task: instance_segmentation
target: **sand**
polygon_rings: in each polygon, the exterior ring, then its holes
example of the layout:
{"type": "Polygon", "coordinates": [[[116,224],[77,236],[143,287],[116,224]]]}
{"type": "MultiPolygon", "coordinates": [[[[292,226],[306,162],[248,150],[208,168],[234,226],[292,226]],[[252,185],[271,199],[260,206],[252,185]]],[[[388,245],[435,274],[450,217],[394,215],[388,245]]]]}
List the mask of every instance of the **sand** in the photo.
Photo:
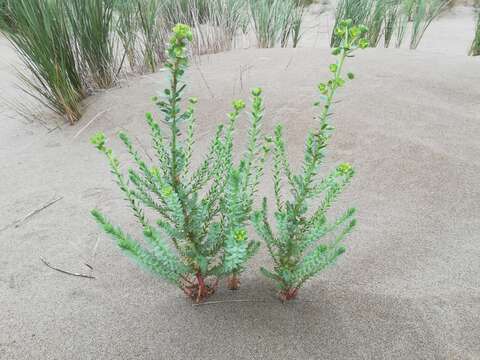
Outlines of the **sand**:
{"type": "MultiPolygon", "coordinates": [[[[251,268],[243,277],[241,290],[233,293],[223,288],[209,300],[214,301],[241,299],[253,302],[227,302],[194,307],[178,290],[145,273],[123,256],[110,239],[101,233],[88,214],[91,208],[98,207],[134,235],[140,232],[108,170],[105,160],[89,143],[88,138],[98,130],[105,131],[122,159],[128,158],[113,134],[126,129],[137,144],[149,145],[143,112],[154,109],[149,100],[165,83],[163,72],[131,80],[118,88],[91,97],[83,119],[75,126],[67,125],[50,132],[37,123],[25,124],[5,109],[0,112],[1,229],[57,196],[64,198],[24,222],[0,232],[0,359],[480,359],[480,120],[480,59],[470,58],[459,52],[441,53],[432,42],[422,50],[368,49],[346,64],[358,77],[340,92],[333,119],[336,131],[324,169],[324,173],[343,160],[353,162],[358,175],[332,211],[332,215],[350,205],[359,208],[359,226],[346,243],[348,251],[338,263],[304,286],[297,301],[284,305],[277,301],[273,284],[258,274],[259,265],[270,264],[264,250],[254,258],[251,268]],[[50,269],[39,260],[40,255],[55,265],[75,272],[90,273],[84,262],[92,264],[95,280],[69,276],[50,269]],[[76,135],[95,116],[90,126],[76,135]]],[[[302,49],[240,50],[201,58],[188,72],[189,93],[199,96],[198,156],[218,121],[224,120],[232,98],[248,98],[248,88],[263,86],[267,107],[264,131],[270,132],[277,121],[285,123],[291,161],[300,159],[305,131],[311,126],[316,83],[328,75],[325,69],[331,58],[326,49],[302,49]]],[[[2,92],[11,94],[9,61],[15,61],[4,42],[0,41],[2,92]]],[[[260,194],[272,195],[271,180],[265,177],[260,194]]],[[[246,122],[244,118],[237,136],[242,140],[246,122]]],[[[463,33],[458,42],[468,43],[469,34],[463,33]]]]}

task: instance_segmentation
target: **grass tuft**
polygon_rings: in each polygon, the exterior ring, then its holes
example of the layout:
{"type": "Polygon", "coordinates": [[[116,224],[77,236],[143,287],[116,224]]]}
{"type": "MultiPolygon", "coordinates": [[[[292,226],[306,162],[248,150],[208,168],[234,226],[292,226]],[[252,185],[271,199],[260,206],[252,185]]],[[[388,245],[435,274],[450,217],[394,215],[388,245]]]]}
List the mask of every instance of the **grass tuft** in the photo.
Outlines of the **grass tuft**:
{"type": "Polygon", "coordinates": [[[300,33],[304,10],[304,4],[297,0],[249,0],[249,5],[250,15],[252,19],[258,47],[263,48],[270,48],[279,43],[283,47],[288,46],[290,37],[295,48],[300,40],[300,33]]]}
{"type": "MultiPolygon", "coordinates": [[[[355,25],[364,24],[369,28],[369,34],[368,39],[371,47],[379,46],[383,37],[383,43],[385,47],[389,47],[395,37],[395,46],[399,48],[402,44],[409,28],[411,35],[409,45],[411,49],[416,49],[420,43],[426,31],[432,22],[444,11],[448,8],[452,0],[340,0],[337,5],[335,16],[336,19],[335,28],[341,19],[350,18],[355,25]]],[[[331,42],[331,47],[339,46],[340,37],[332,31],[331,42]]]]}
{"type": "Polygon", "coordinates": [[[120,65],[116,63],[118,59],[114,40],[111,35],[113,30],[114,20],[113,15],[115,0],[68,0],[67,11],[74,36],[77,41],[77,49],[79,60],[79,64],[85,64],[90,77],[96,87],[103,88],[109,88],[116,82],[116,75],[120,65]]]}
{"type": "Polygon", "coordinates": [[[55,112],[67,118],[72,123],[80,118],[80,102],[85,97],[84,84],[76,60],[75,47],[67,20],[63,1],[14,0],[7,3],[8,11],[9,25],[2,28],[3,33],[16,50],[26,68],[30,71],[31,77],[19,71],[18,76],[22,84],[22,90],[35,99],[55,112]]]}
{"type": "Polygon", "coordinates": [[[480,11],[478,11],[477,14],[477,18],[475,32],[474,40],[473,40],[469,53],[469,55],[474,56],[480,56],[480,11]]]}
{"type": "Polygon", "coordinates": [[[447,9],[452,0],[415,0],[411,9],[410,17],[412,20],[412,32],[410,42],[410,49],[415,49],[417,48],[427,29],[434,20],[446,9],[447,9]]]}

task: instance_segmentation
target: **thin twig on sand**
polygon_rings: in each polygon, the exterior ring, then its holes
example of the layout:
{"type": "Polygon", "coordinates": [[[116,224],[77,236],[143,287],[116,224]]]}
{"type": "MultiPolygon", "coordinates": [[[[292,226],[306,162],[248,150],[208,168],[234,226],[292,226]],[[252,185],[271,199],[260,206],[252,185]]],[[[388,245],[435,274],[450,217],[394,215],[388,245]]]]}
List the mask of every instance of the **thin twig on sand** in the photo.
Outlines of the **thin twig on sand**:
{"type": "Polygon", "coordinates": [[[61,196],[53,199],[48,202],[40,207],[32,211],[23,217],[23,218],[16,220],[13,222],[0,229],[0,232],[4,231],[12,226],[16,228],[20,227],[22,223],[38,213],[54,204],[64,198],[61,196]]]}
{"type": "Polygon", "coordinates": [[[89,126],[97,119],[102,115],[110,110],[111,109],[107,109],[102,111],[97,114],[83,127],[73,136],[73,139],[75,139],[89,126]]]}
{"type": "Polygon", "coordinates": [[[74,276],[87,278],[91,279],[95,279],[95,277],[91,275],[79,273],[72,272],[65,270],[59,268],[52,265],[48,262],[42,257],[40,257],[40,260],[48,267],[52,269],[60,272],[66,274],[74,276]]]}
{"type": "Polygon", "coordinates": [[[265,300],[245,299],[234,299],[230,300],[226,300],[210,301],[201,303],[197,303],[191,305],[193,306],[208,305],[220,304],[225,303],[231,303],[248,302],[252,302],[271,303],[277,303],[277,301],[265,300]]]}
{"type": "Polygon", "coordinates": [[[46,132],[49,134],[56,130],[61,128],[58,124],[56,127],[52,128],[51,128],[46,132]]]}
{"type": "Polygon", "coordinates": [[[149,154],[146,148],[137,136],[134,135],[135,138],[141,148],[146,156],[150,159],[149,160],[153,162],[153,160],[151,156],[149,154]]]}
{"type": "MultiPolygon", "coordinates": [[[[284,302],[280,302],[277,300],[271,300],[251,299],[233,299],[229,300],[225,300],[211,301],[200,303],[191,304],[193,305],[191,306],[210,305],[220,304],[227,303],[235,303],[248,302],[269,303],[273,303],[278,304],[284,302]]],[[[308,300],[296,300],[292,301],[289,301],[293,303],[304,302],[309,303],[314,301],[308,300]]]]}
{"type": "Polygon", "coordinates": [[[84,262],[84,265],[88,267],[91,270],[93,270],[93,265],[95,258],[99,242],[100,238],[100,236],[97,236],[96,242],[93,249],[90,261],[89,261],[91,264],[84,262]]]}
{"type": "MultiPolygon", "coordinates": [[[[244,90],[243,81],[243,75],[246,74],[248,75],[248,71],[252,68],[253,68],[253,65],[248,65],[242,66],[241,64],[240,69],[240,88],[242,92],[244,90]]],[[[248,80],[247,76],[246,78],[246,82],[248,80]]]]}
{"type": "Polygon", "coordinates": [[[291,56],[284,70],[287,70],[290,66],[293,60],[293,56],[291,56]]]}
{"type": "Polygon", "coordinates": [[[195,65],[207,89],[212,99],[215,98],[214,94],[211,89],[200,67],[196,64],[195,65]]]}

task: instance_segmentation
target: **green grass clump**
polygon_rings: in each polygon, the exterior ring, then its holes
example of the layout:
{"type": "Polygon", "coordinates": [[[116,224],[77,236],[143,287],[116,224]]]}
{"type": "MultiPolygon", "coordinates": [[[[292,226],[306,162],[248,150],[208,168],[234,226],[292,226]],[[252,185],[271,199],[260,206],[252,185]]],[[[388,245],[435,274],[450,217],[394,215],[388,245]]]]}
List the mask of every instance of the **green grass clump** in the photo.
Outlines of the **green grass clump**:
{"type": "MultiPolygon", "coordinates": [[[[340,0],[337,5],[335,16],[336,20],[335,28],[341,20],[345,18],[351,18],[354,25],[365,24],[369,29],[368,39],[371,47],[379,46],[383,37],[383,44],[386,48],[391,44],[393,39],[395,39],[395,46],[399,48],[402,44],[409,28],[411,35],[409,45],[411,49],[416,49],[420,43],[426,31],[430,25],[441,13],[447,9],[452,0],[340,0]]],[[[331,37],[331,46],[337,46],[341,40],[333,31],[331,37]]]]}
{"type": "Polygon", "coordinates": [[[14,47],[31,75],[19,72],[18,75],[23,85],[23,89],[26,93],[57,113],[65,117],[72,123],[79,119],[81,111],[80,101],[85,97],[84,84],[77,61],[76,46],[70,29],[63,1],[52,0],[48,1],[30,0],[15,0],[7,2],[8,10],[9,26],[3,27],[3,33],[14,47]]]}
{"type": "Polygon", "coordinates": [[[66,2],[67,6],[67,11],[73,35],[77,43],[77,49],[79,60],[79,66],[85,66],[88,73],[96,87],[103,88],[110,88],[115,82],[119,67],[115,43],[111,35],[114,28],[114,5],[117,0],[70,0],[66,2]]]}
{"type": "Polygon", "coordinates": [[[418,46],[426,31],[432,22],[434,20],[446,9],[447,9],[452,0],[414,0],[411,7],[411,11],[409,15],[412,20],[412,32],[410,40],[410,49],[416,49],[418,46]]]}
{"type": "Polygon", "coordinates": [[[115,24],[115,30],[122,43],[125,55],[132,71],[142,73],[146,71],[151,72],[157,71],[162,62],[165,60],[165,44],[168,40],[168,25],[166,21],[167,8],[165,4],[167,0],[117,0],[115,6],[116,19],[115,24]]]}
{"type": "Polygon", "coordinates": [[[116,15],[115,28],[116,32],[122,43],[123,48],[131,70],[135,71],[139,65],[138,52],[138,39],[139,25],[136,2],[132,0],[117,0],[115,4],[115,9],[117,16],[116,15]]]}
{"type": "Polygon", "coordinates": [[[143,41],[141,45],[143,56],[143,61],[148,70],[152,72],[156,71],[159,65],[165,58],[165,46],[164,29],[165,23],[163,25],[160,17],[161,11],[161,4],[159,0],[133,0],[137,7],[137,14],[140,31],[143,41]]]}
{"type": "Polygon", "coordinates": [[[9,24],[8,14],[7,7],[7,0],[0,0],[0,28],[4,28],[8,26],[9,24]]]}
{"type": "Polygon", "coordinates": [[[297,45],[300,38],[300,32],[304,11],[304,5],[295,0],[249,0],[249,5],[250,15],[253,22],[254,31],[257,39],[257,45],[261,48],[271,48],[280,43],[282,47],[286,47],[291,37],[292,38],[293,46],[297,45]]]}
{"type": "Polygon", "coordinates": [[[166,59],[165,52],[171,28],[175,23],[186,23],[192,27],[192,41],[188,49],[195,55],[224,51],[232,48],[238,36],[248,31],[253,23],[260,47],[270,47],[280,43],[282,47],[291,44],[296,47],[301,37],[301,27],[305,3],[298,0],[70,0],[0,0],[0,27],[14,45],[32,75],[20,74],[25,90],[36,99],[63,115],[72,123],[80,117],[80,102],[92,89],[113,87],[120,72],[126,63],[133,72],[157,71],[166,59]]]}
{"type": "Polygon", "coordinates": [[[114,39],[114,4],[117,0],[2,0],[2,18],[7,18],[2,23],[1,30],[9,40],[19,55],[29,73],[19,72],[19,77],[25,92],[72,123],[81,117],[81,102],[87,94],[87,89],[96,88],[108,88],[115,84],[117,74],[121,66],[114,39]]]}
{"type": "Polygon", "coordinates": [[[474,56],[480,56],[480,11],[478,12],[477,13],[477,18],[475,32],[474,40],[473,41],[469,51],[469,55],[474,56]]]}
{"type": "Polygon", "coordinates": [[[247,0],[242,0],[165,0],[162,10],[162,16],[165,20],[165,24],[172,26],[176,23],[180,22],[188,24],[192,28],[193,40],[191,45],[192,51],[196,54],[215,53],[230,49],[233,45],[236,35],[241,32],[248,20],[247,15],[247,0]]]}

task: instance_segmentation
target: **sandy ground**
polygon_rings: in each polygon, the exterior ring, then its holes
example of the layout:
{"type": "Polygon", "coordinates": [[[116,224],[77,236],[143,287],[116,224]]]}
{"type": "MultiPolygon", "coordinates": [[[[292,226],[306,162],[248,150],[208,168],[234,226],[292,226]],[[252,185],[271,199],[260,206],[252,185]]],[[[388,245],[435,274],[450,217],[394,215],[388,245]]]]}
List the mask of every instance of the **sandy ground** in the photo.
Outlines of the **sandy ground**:
{"type": "MultiPolygon", "coordinates": [[[[99,129],[105,131],[122,159],[126,155],[113,135],[121,129],[128,131],[137,144],[149,145],[143,118],[144,111],[154,110],[148,99],[164,86],[164,73],[148,75],[90,99],[84,118],[77,124],[48,132],[39,124],[24,124],[5,108],[0,113],[1,229],[57,196],[64,198],[18,226],[0,230],[0,359],[480,359],[480,177],[480,60],[463,55],[471,35],[463,31],[445,45],[446,33],[425,43],[419,51],[372,49],[360,53],[347,66],[357,74],[357,79],[341,91],[333,120],[337,129],[324,173],[340,161],[352,161],[359,173],[332,213],[353,205],[359,209],[359,226],[347,242],[348,250],[339,263],[305,286],[298,301],[283,305],[276,300],[273,285],[258,274],[258,267],[269,262],[264,250],[254,259],[251,270],[244,275],[242,289],[235,293],[222,289],[211,300],[248,299],[256,302],[231,302],[193,307],[180,292],[139,269],[122,256],[112,241],[102,234],[89,216],[90,208],[99,207],[134,235],[139,231],[111,177],[103,157],[89,144],[88,138],[99,129]],[[41,263],[40,256],[60,267],[77,272],[88,272],[85,261],[92,265],[95,280],[73,277],[51,270],[41,263]],[[93,117],[98,118],[86,129],[76,136],[93,117]]],[[[232,98],[247,98],[249,87],[263,86],[267,105],[265,131],[270,132],[277,121],[285,122],[291,159],[300,159],[305,131],[312,123],[311,105],[315,97],[315,84],[327,76],[325,69],[331,59],[326,49],[305,49],[241,50],[205,57],[189,71],[190,93],[199,96],[199,153],[205,150],[205,139],[209,138],[217,122],[224,119],[232,98]]],[[[9,64],[16,61],[4,42],[0,42],[2,94],[21,96],[9,85],[12,75],[9,64]]],[[[455,17],[433,24],[440,28],[471,26],[455,17]]],[[[271,179],[265,178],[260,193],[271,196],[271,179]]]]}

